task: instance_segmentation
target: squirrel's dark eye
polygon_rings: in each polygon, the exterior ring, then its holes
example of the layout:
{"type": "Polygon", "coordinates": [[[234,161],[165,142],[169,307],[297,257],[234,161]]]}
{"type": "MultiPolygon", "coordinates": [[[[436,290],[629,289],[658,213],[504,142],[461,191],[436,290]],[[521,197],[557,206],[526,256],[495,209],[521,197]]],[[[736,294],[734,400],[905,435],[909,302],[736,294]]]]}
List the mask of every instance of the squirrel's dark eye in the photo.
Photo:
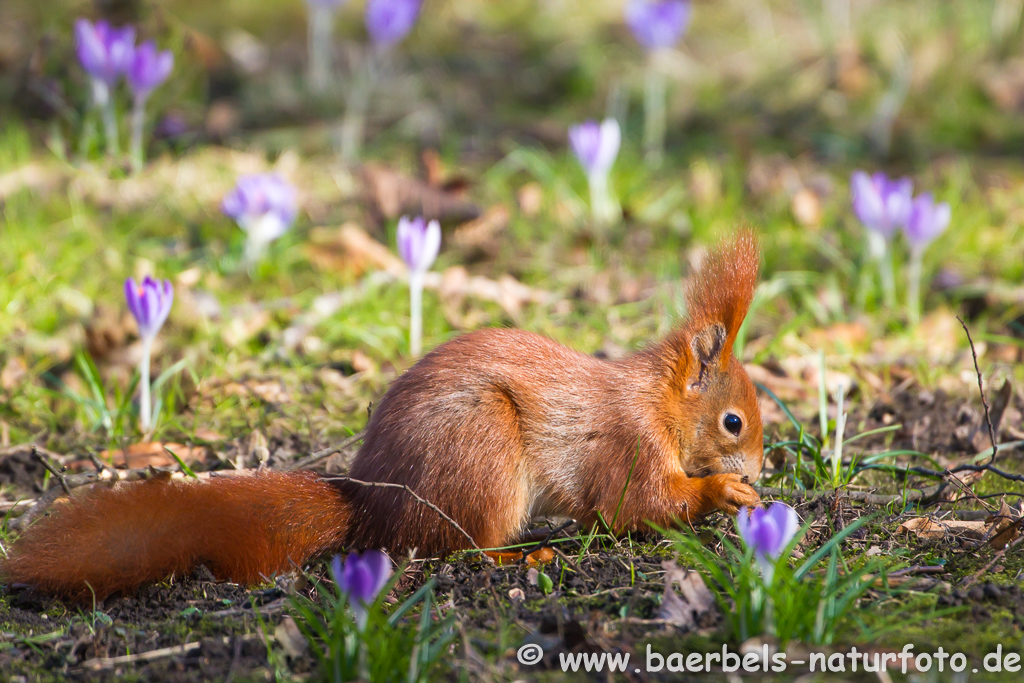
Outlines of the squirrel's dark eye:
{"type": "Polygon", "coordinates": [[[728,431],[735,436],[739,436],[743,426],[743,422],[741,418],[735,414],[731,413],[727,413],[723,419],[723,424],[727,431],[728,431]]]}

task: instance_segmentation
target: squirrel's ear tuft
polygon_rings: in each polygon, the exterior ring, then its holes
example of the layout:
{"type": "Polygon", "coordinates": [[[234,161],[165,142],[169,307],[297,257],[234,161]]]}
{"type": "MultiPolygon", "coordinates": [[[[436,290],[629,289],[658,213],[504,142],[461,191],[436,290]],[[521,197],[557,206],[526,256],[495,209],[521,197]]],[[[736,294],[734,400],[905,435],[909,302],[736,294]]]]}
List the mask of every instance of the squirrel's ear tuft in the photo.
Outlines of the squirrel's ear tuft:
{"type": "Polygon", "coordinates": [[[688,319],[685,328],[694,357],[702,366],[714,364],[724,367],[731,357],[732,347],[752,300],[759,275],[759,252],[757,243],[752,233],[744,231],[732,241],[723,243],[709,253],[689,283],[687,294],[688,319]]]}

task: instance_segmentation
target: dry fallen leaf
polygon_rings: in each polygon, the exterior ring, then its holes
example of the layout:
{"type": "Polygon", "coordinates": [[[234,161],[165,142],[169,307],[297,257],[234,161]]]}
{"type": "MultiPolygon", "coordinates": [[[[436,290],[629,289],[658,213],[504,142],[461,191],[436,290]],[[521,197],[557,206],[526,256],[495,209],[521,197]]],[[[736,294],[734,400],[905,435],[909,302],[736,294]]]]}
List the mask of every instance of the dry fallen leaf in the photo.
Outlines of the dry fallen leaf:
{"type": "Polygon", "coordinates": [[[221,335],[225,343],[231,347],[236,347],[254,337],[261,332],[270,324],[272,317],[269,311],[263,309],[249,310],[243,315],[238,315],[232,318],[221,330],[221,335]]]}
{"type": "MultiPolygon", "coordinates": [[[[119,449],[111,449],[102,451],[97,455],[101,461],[110,463],[117,467],[125,466],[130,469],[135,469],[145,467],[169,467],[177,465],[176,461],[166,450],[171,450],[185,463],[195,462],[201,459],[205,452],[205,448],[197,446],[191,448],[183,444],[168,442],[140,442],[128,446],[127,450],[119,449]]],[[[88,460],[74,460],[68,467],[78,471],[92,467],[92,463],[88,460]]]]}
{"type": "Polygon", "coordinates": [[[269,460],[270,452],[269,454],[268,443],[266,436],[258,430],[253,430],[250,435],[248,448],[250,456],[254,458],[261,466],[269,460]]]}
{"type": "Polygon", "coordinates": [[[791,210],[796,220],[801,226],[815,229],[820,227],[822,218],[822,210],[821,203],[817,195],[810,189],[805,187],[796,192],[793,196],[791,202],[791,210]]]}
{"type": "Polygon", "coordinates": [[[0,370],[0,387],[5,391],[10,391],[20,384],[27,375],[28,370],[24,360],[18,356],[12,356],[7,359],[2,370],[0,370]]]}
{"type": "Polygon", "coordinates": [[[361,169],[367,202],[386,218],[393,219],[405,214],[462,222],[477,218],[481,213],[480,208],[474,203],[463,198],[460,192],[455,192],[433,186],[426,181],[411,177],[378,164],[367,164],[361,169]]]}
{"type": "Polygon", "coordinates": [[[250,380],[243,382],[233,382],[226,384],[223,388],[224,394],[242,397],[247,396],[254,396],[268,403],[285,403],[290,400],[290,396],[284,385],[279,380],[270,379],[266,380],[250,380]]]}
{"type": "Polygon", "coordinates": [[[117,362],[124,362],[124,358],[115,360],[111,358],[115,353],[124,349],[128,337],[135,332],[136,326],[127,310],[122,308],[114,308],[103,305],[97,305],[94,309],[91,317],[85,326],[86,344],[86,349],[93,360],[98,363],[110,361],[117,362]]]}
{"type": "Polygon", "coordinates": [[[308,649],[308,643],[291,616],[285,616],[276,628],[274,632],[274,641],[281,646],[287,656],[292,659],[297,659],[303,656],[308,649]]]}
{"type": "Polygon", "coordinates": [[[760,365],[747,364],[743,366],[751,380],[766,387],[781,400],[788,401],[807,399],[817,392],[817,386],[811,387],[805,383],[784,375],[779,375],[760,365]]]}
{"type": "Polygon", "coordinates": [[[44,193],[56,187],[67,180],[68,174],[59,166],[48,166],[34,162],[0,176],[0,204],[10,196],[24,189],[29,189],[39,193],[44,193]]]}
{"type": "Polygon", "coordinates": [[[501,247],[500,236],[508,226],[510,218],[510,211],[504,206],[499,204],[491,207],[483,215],[476,219],[463,224],[456,228],[451,237],[451,243],[460,248],[470,251],[478,251],[490,256],[496,256],[501,247]]]}
{"type": "Polygon", "coordinates": [[[308,257],[319,269],[327,271],[349,271],[358,275],[371,270],[381,270],[398,275],[406,271],[406,267],[399,257],[355,223],[346,223],[339,228],[321,227],[312,231],[306,249],[308,257]]]}
{"type": "MultiPolygon", "coordinates": [[[[991,525],[988,534],[991,538],[988,543],[993,549],[1000,550],[1018,537],[1020,528],[1018,522],[1022,515],[1021,509],[1015,510],[1008,505],[1005,500],[1002,500],[999,512],[986,518],[985,523],[991,525]]],[[[1024,508],[1024,502],[1017,504],[1024,508]]]]}
{"type": "MultiPolygon", "coordinates": [[[[779,364],[789,376],[799,378],[813,395],[817,395],[819,385],[820,367],[820,362],[817,355],[803,355],[780,359],[779,364]]],[[[825,366],[825,384],[829,397],[834,396],[841,387],[846,395],[850,395],[857,385],[856,380],[850,375],[825,366]]]]}
{"type": "Polygon", "coordinates": [[[192,436],[197,440],[209,442],[219,442],[227,440],[228,437],[210,429],[204,428],[197,428],[192,436]]]}
{"type": "Polygon", "coordinates": [[[898,531],[911,534],[926,540],[938,540],[950,536],[975,540],[980,540],[984,537],[987,525],[983,521],[935,520],[925,517],[918,517],[905,521],[898,527],[898,531]]]}
{"type": "Polygon", "coordinates": [[[530,182],[520,188],[517,193],[517,203],[521,212],[525,217],[530,218],[534,217],[539,214],[543,206],[544,195],[542,186],[536,182],[530,182]]]}
{"type": "Polygon", "coordinates": [[[983,88],[1000,109],[1009,112],[1018,112],[1024,110],[1024,59],[1008,60],[997,67],[992,67],[983,72],[981,79],[983,88]]]}
{"type": "Polygon", "coordinates": [[[714,599],[699,573],[695,571],[682,569],[672,560],[662,561],[662,566],[665,570],[665,583],[662,603],[659,609],[659,617],[687,630],[699,627],[700,617],[714,609],[714,599]],[[679,593],[676,592],[675,586],[679,586],[679,593]]]}

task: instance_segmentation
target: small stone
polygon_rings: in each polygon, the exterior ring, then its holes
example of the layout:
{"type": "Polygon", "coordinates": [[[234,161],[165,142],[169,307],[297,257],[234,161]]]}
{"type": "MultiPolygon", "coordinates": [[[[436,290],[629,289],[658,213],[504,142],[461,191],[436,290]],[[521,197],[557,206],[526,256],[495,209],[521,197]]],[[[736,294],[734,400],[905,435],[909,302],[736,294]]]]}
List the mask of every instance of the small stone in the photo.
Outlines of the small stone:
{"type": "Polygon", "coordinates": [[[984,593],[982,589],[978,586],[974,586],[968,591],[967,596],[973,601],[981,601],[984,597],[984,593]]]}
{"type": "Polygon", "coordinates": [[[991,583],[987,583],[984,587],[983,591],[986,598],[993,600],[998,600],[1002,595],[1002,590],[996,585],[991,583]]]}

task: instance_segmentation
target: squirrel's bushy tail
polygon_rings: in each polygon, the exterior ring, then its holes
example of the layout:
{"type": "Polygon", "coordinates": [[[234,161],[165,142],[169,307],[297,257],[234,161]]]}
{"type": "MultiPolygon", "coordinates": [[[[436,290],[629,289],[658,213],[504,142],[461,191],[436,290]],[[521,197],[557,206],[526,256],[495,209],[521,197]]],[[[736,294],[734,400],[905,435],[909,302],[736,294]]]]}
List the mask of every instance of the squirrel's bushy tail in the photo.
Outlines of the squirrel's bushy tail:
{"type": "Polygon", "coordinates": [[[9,585],[26,584],[53,594],[78,600],[101,599],[113,593],[129,591],[146,583],[189,572],[202,563],[218,578],[249,584],[300,565],[311,557],[340,547],[351,508],[336,488],[310,473],[265,472],[249,476],[215,477],[202,482],[160,479],[110,488],[95,488],[55,507],[21,534],[0,566],[0,574],[9,585]]]}

